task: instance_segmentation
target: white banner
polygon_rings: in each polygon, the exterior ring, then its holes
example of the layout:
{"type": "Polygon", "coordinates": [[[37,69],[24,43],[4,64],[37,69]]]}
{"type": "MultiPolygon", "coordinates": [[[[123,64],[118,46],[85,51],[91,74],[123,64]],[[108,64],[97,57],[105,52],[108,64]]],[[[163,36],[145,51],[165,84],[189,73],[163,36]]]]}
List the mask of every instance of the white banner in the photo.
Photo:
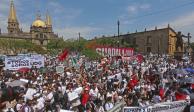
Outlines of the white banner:
{"type": "Polygon", "coordinates": [[[10,70],[19,70],[21,68],[31,68],[33,66],[37,68],[44,67],[44,56],[38,55],[32,55],[28,56],[24,55],[23,56],[21,55],[19,56],[7,56],[5,59],[5,69],[10,70]]]}
{"type": "Polygon", "coordinates": [[[162,103],[160,103],[152,106],[146,107],[124,107],[123,112],[183,112],[184,108],[188,105],[188,102],[184,101],[174,101],[176,102],[172,102],[166,103],[168,102],[162,103]]]}
{"type": "Polygon", "coordinates": [[[44,66],[44,56],[40,55],[36,54],[38,55],[31,55],[30,58],[30,62],[31,66],[33,66],[37,68],[45,67],[44,66]]]}
{"type": "Polygon", "coordinates": [[[23,56],[8,56],[10,57],[6,57],[5,60],[5,69],[12,70],[17,70],[21,68],[31,68],[29,57],[23,56]]]}

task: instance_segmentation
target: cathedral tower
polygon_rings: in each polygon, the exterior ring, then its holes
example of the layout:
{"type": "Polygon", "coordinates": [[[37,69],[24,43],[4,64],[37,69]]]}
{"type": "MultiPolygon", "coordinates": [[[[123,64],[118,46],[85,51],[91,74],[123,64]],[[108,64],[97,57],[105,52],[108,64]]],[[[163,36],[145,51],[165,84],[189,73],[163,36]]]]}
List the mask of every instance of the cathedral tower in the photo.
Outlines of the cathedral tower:
{"type": "Polygon", "coordinates": [[[47,10],[46,19],[46,24],[47,30],[50,34],[52,31],[52,21],[50,16],[47,10]]]}
{"type": "Polygon", "coordinates": [[[8,27],[7,27],[9,35],[10,34],[18,34],[20,32],[19,25],[16,15],[16,10],[15,9],[13,0],[12,0],[10,6],[10,10],[8,20],[8,27]]]}

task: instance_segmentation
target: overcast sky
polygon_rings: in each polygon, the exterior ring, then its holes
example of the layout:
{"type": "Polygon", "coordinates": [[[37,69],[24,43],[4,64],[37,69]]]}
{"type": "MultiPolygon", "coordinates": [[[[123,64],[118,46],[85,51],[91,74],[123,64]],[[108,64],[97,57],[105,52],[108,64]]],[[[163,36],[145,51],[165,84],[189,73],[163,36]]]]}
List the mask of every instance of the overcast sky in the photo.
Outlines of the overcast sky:
{"type": "MultiPolygon", "coordinates": [[[[122,34],[129,32],[141,31],[144,31],[145,28],[150,29],[154,29],[155,25],[156,27],[161,28],[167,27],[168,22],[171,27],[177,31],[182,31],[186,35],[189,31],[193,37],[193,42],[194,40],[194,0],[14,0],[18,21],[19,19],[20,27],[25,31],[29,31],[30,26],[35,19],[37,13],[39,9],[40,11],[42,20],[45,20],[45,16],[47,9],[52,17],[53,25],[54,32],[65,38],[78,38],[78,32],[80,32],[83,37],[89,38],[98,37],[104,35],[112,35],[117,34],[117,20],[120,20],[120,30],[122,34]]],[[[10,4],[10,0],[0,0],[0,27],[2,30],[2,32],[7,32],[7,20],[10,4]]]]}

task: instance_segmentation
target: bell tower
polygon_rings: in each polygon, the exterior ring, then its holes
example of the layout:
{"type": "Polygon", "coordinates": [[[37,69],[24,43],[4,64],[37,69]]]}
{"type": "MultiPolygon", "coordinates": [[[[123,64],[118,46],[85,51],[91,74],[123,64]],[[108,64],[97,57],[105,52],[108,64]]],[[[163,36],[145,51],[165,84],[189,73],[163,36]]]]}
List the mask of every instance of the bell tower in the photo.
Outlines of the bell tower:
{"type": "Polygon", "coordinates": [[[13,0],[11,0],[10,8],[8,20],[8,27],[7,27],[9,35],[10,34],[18,34],[20,31],[19,27],[19,23],[16,16],[16,10],[15,9],[13,0]]]}
{"type": "Polygon", "coordinates": [[[52,31],[52,21],[50,16],[47,10],[46,18],[46,22],[47,32],[51,33],[52,31]]]}

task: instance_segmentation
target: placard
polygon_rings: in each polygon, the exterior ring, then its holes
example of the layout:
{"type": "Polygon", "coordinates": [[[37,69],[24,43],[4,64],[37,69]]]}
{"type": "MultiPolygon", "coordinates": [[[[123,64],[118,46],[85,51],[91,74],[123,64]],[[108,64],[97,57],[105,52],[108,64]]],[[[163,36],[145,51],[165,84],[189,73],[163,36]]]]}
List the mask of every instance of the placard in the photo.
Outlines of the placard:
{"type": "Polygon", "coordinates": [[[64,73],[64,67],[62,66],[57,66],[56,68],[56,72],[62,74],[64,73]]]}

